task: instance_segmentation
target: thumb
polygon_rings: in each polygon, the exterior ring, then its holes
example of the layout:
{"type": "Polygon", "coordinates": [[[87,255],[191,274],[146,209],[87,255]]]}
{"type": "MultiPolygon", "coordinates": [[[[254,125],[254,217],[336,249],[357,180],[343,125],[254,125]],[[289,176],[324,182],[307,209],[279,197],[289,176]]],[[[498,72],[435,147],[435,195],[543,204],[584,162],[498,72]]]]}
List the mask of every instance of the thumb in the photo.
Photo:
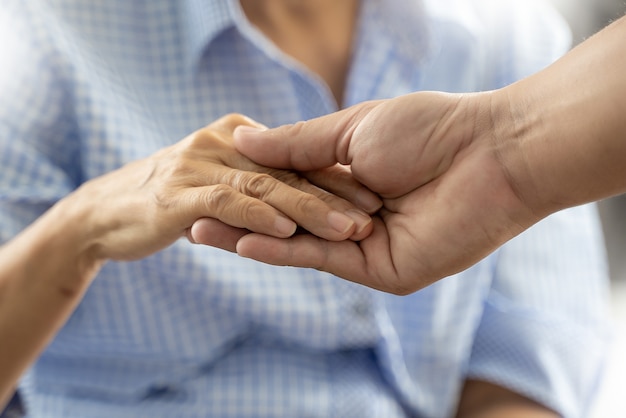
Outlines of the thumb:
{"type": "Polygon", "coordinates": [[[277,168],[294,169],[304,171],[315,170],[335,165],[336,163],[347,164],[351,163],[350,147],[353,133],[361,121],[379,102],[375,100],[359,104],[335,113],[313,119],[271,129],[259,129],[248,126],[239,126],[234,130],[233,137],[235,146],[239,152],[261,165],[277,168]]]}

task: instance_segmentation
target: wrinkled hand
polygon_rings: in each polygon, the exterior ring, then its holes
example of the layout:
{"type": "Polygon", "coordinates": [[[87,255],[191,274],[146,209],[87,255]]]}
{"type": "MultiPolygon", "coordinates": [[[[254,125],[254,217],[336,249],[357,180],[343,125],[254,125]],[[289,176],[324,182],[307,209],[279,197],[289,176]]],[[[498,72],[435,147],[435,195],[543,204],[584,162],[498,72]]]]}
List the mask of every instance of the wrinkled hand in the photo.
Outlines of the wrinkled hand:
{"type": "MultiPolygon", "coordinates": [[[[226,242],[251,231],[280,238],[290,237],[299,225],[314,234],[329,240],[360,239],[371,232],[372,224],[369,216],[347,201],[315,186],[294,172],[263,167],[242,156],[235,148],[232,141],[232,132],[238,125],[261,126],[240,115],[229,115],[192,134],[178,143],[142,160],[131,163],[115,171],[86,183],[62,202],[62,210],[73,213],[87,236],[85,247],[98,259],[132,260],[144,257],[169,245],[179,238],[186,236],[193,242],[209,239],[201,227],[196,230],[191,226],[197,221],[200,226],[207,221],[226,234],[209,237],[215,240],[226,242]]],[[[346,171],[330,170],[327,177],[321,172],[310,174],[328,179],[345,179],[327,187],[334,192],[376,210],[381,201],[371,192],[350,178],[346,171]]]]}
{"type": "Polygon", "coordinates": [[[375,218],[373,232],[359,242],[346,241],[334,242],[310,235],[298,235],[286,240],[261,234],[251,234],[240,237],[235,250],[242,256],[273,264],[316,268],[377,289],[399,294],[409,293],[472,265],[536,220],[518,197],[499,158],[501,143],[493,131],[490,94],[462,95],[422,92],[384,101],[367,102],[325,117],[267,130],[237,128],[234,136],[236,148],[259,164],[307,171],[340,164],[349,165],[355,178],[384,198],[384,206],[375,218]]]}

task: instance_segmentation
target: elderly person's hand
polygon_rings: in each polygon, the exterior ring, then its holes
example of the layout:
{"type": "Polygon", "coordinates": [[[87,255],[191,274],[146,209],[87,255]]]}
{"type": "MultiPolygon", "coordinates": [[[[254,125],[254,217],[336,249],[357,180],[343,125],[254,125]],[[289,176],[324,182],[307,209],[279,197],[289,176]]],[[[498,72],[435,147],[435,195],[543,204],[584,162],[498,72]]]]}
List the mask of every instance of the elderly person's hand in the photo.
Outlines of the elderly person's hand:
{"type": "Polygon", "coordinates": [[[91,180],[60,201],[10,242],[0,248],[0,335],[4,341],[12,341],[0,349],[0,409],[9,398],[18,379],[50,341],[79,302],[102,265],[108,260],[133,260],[145,257],[186,236],[194,242],[209,238],[217,242],[229,241],[233,230],[240,236],[251,231],[283,238],[291,236],[299,225],[312,233],[329,240],[361,239],[372,231],[372,220],[366,213],[337,195],[342,195],[371,211],[377,210],[381,199],[353,179],[345,170],[328,170],[310,173],[311,178],[336,194],[322,190],[294,172],[262,167],[243,156],[235,149],[232,139],[233,130],[239,125],[260,126],[241,115],[229,115],[192,134],[178,143],[142,160],[131,163],[106,175],[91,180]],[[217,226],[216,231],[208,236],[202,226],[205,221],[217,226]],[[192,226],[196,221],[200,227],[195,235],[192,226]]]}
{"type": "MultiPolygon", "coordinates": [[[[182,236],[186,236],[192,241],[201,240],[202,234],[197,240],[191,227],[198,219],[209,218],[242,231],[251,231],[283,238],[291,236],[298,225],[316,235],[329,240],[361,239],[371,232],[372,224],[369,216],[347,201],[313,185],[295,172],[263,167],[246,158],[236,150],[232,141],[232,132],[238,125],[261,126],[241,115],[228,115],[197,131],[181,141],[145,159],[131,163],[114,172],[86,183],[61,203],[65,211],[76,213],[76,219],[80,219],[86,233],[84,245],[92,249],[89,254],[101,259],[129,260],[141,258],[167,246],[182,236]]],[[[374,194],[339,170],[322,173],[312,173],[325,188],[376,209],[380,202],[374,194]]],[[[222,240],[218,233],[213,239],[222,240]]]]}

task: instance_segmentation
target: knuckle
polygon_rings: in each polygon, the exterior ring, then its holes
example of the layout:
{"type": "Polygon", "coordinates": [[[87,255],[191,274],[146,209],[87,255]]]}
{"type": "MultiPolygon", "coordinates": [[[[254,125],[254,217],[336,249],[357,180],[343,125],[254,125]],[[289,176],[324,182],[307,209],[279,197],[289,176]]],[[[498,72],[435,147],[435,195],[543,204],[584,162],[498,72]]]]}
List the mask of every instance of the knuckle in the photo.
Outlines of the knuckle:
{"type": "Polygon", "coordinates": [[[232,131],[235,128],[240,125],[253,125],[256,123],[251,119],[243,114],[237,113],[228,113],[213,123],[212,126],[218,126],[228,131],[232,131]]]}
{"type": "Polygon", "coordinates": [[[205,199],[207,206],[213,210],[217,210],[224,209],[229,203],[233,195],[233,189],[229,186],[225,184],[218,184],[210,187],[205,195],[205,199]]]}
{"type": "Polygon", "coordinates": [[[307,194],[302,194],[293,200],[293,204],[295,209],[298,213],[307,214],[313,213],[316,206],[317,199],[315,196],[307,194]]]}
{"type": "Polygon", "coordinates": [[[207,126],[190,133],[187,137],[190,143],[204,142],[207,138],[211,136],[212,130],[209,125],[207,126]]]}
{"type": "Polygon", "coordinates": [[[272,175],[265,173],[249,173],[245,176],[245,180],[239,181],[240,185],[239,190],[246,195],[262,200],[268,200],[272,194],[280,192],[290,194],[289,204],[297,213],[308,214],[314,213],[315,209],[320,200],[316,195],[302,190],[304,185],[309,183],[306,180],[301,178],[297,174],[285,171],[278,173],[272,173],[272,175]],[[281,184],[285,184],[291,187],[288,190],[284,188],[279,190],[281,184]]]}
{"type": "Polygon", "coordinates": [[[221,142],[220,135],[213,129],[209,127],[205,127],[194,132],[187,137],[185,151],[189,153],[193,153],[197,150],[204,150],[215,146],[216,143],[221,142]]]}
{"type": "Polygon", "coordinates": [[[287,184],[291,186],[300,188],[304,186],[304,185],[308,185],[308,181],[300,176],[296,173],[291,171],[283,170],[276,170],[271,172],[271,176],[277,180],[283,183],[287,184]]]}
{"type": "Polygon", "coordinates": [[[243,182],[243,192],[248,195],[257,198],[261,197],[275,190],[277,180],[269,174],[263,173],[255,173],[248,175],[245,182],[243,182]]]}
{"type": "Polygon", "coordinates": [[[253,221],[263,219],[263,215],[264,213],[260,205],[252,203],[248,203],[250,204],[240,205],[237,211],[238,218],[242,220],[247,224],[253,221]]]}
{"type": "Polygon", "coordinates": [[[221,184],[212,187],[206,199],[212,213],[219,219],[225,220],[233,226],[241,227],[248,226],[264,217],[263,204],[259,201],[254,201],[242,199],[240,194],[228,185],[221,184]]]}
{"type": "Polygon", "coordinates": [[[222,121],[228,124],[240,124],[245,123],[250,120],[249,119],[249,118],[242,114],[233,112],[225,115],[221,118],[222,121]]]}

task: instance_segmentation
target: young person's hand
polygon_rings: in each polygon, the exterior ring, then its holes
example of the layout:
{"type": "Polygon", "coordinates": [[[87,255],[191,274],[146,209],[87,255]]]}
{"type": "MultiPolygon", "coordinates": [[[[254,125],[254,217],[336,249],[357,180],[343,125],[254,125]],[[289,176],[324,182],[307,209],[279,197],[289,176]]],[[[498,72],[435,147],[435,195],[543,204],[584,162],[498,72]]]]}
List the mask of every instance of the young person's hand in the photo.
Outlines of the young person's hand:
{"type": "MultiPolygon", "coordinates": [[[[359,241],[332,241],[312,235],[299,235],[286,239],[260,234],[249,234],[225,245],[208,238],[204,243],[238,251],[240,255],[272,264],[313,267],[377,289],[402,294],[417,290],[444,276],[455,273],[472,265],[537,219],[519,199],[498,157],[498,142],[491,133],[490,94],[466,95],[420,92],[390,100],[364,103],[331,115],[270,130],[240,127],[235,130],[235,144],[238,150],[262,165],[306,171],[342,165],[350,166],[355,179],[383,197],[384,205],[375,218],[373,233],[359,241]]],[[[205,231],[210,231],[214,226],[204,224],[205,231]]]]}

